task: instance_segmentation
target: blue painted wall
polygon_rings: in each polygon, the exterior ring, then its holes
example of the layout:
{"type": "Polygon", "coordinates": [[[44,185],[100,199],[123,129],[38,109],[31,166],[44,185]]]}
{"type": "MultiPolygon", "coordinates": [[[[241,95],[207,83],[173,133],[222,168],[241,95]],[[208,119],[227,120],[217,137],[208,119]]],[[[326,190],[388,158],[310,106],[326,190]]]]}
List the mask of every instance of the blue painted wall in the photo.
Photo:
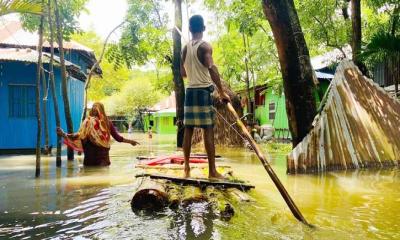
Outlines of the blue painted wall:
{"type": "Polygon", "coordinates": [[[79,52],[80,51],[72,50],[66,50],[65,53],[65,60],[66,60],[75,64],[79,66],[80,67],[82,72],[86,74],[87,73],[88,65],[89,65],[87,61],[85,59],[79,52]]]}
{"type": "MultiPolygon", "coordinates": [[[[36,64],[30,64],[19,62],[0,62],[0,149],[31,149],[35,148],[36,142],[36,134],[37,128],[36,117],[18,118],[14,117],[10,117],[9,110],[9,95],[10,85],[14,85],[21,84],[35,86],[36,82],[36,64]]],[[[79,129],[79,125],[83,107],[83,102],[84,82],[73,78],[69,77],[68,83],[70,104],[74,127],[75,132],[79,129]]],[[[43,110],[43,104],[46,104],[48,112],[49,134],[49,139],[50,145],[56,146],[55,121],[54,107],[50,88],[48,91],[48,96],[47,101],[43,101],[44,94],[47,92],[47,86],[41,86],[41,99],[42,105],[41,109],[43,110]]],[[[58,101],[62,128],[66,129],[64,106],[61,93],[61,78],[60,69],[56,69],[55,73],[56,83],[56,93],[58,101]]],[[[44,134],[42,134],[42,146],[44,146],[44,134]]],[[[46,74],[46,81],[50,80],[48,74],[46,74]]],[[[44,117],[42,113],[42,124],[44,124],[44,117]]]]}

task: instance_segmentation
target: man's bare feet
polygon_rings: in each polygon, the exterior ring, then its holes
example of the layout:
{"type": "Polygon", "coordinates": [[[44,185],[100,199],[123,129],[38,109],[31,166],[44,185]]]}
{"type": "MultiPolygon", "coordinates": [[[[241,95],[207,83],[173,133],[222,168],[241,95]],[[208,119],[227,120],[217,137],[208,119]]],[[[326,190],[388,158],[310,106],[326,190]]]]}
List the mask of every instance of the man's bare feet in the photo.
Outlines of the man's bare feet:
{"type": "Polygon", "coordinates": [[[190,168],[185,168],[184,171],[184,178],[190,178],[190,168]]]}
{"type": "Polygon", "coordinates": [[[209,178],[212,179],[225,179],[225,177],[216,171],[212,173],[210,171],[209,176],[209,178]]]}

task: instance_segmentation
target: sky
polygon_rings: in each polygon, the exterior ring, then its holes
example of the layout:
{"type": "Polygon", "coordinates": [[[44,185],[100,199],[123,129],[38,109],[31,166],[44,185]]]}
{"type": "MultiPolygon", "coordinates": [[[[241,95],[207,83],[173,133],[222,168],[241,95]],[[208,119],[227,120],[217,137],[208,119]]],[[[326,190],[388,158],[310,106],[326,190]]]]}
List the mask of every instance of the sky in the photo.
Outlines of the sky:
{"type": "MultiPolygon", "coordinates": [[[[109,33],[114,28],[123,21],[126,11],[128,6],[126,0],[111,0],[113,1],[105,0],[91,0],[87,3],[86,7],[89,11],[88,13],[84,13],[80,15],[79,21],[81,28],[86,31],[89,30],[93,30],[104,39],[109,33]]],[[[119,35],[118,32],[112,36],[111,40],[117,40],[119,35]]]]}
{"type": "MultiPolygon", "coordinates": [[[[86,7],[90,12],[81,14],[79,21],[81,28],[86,31],[89,30],[93,30],[104,39],[114,27],[123,21],[128,5],[126,0],[89,0],[86,7]]],[[[215,17],[202,5],[202,1],[196,1],[188,7],[189,13],[188,15],[186,5],[182,3],[183,19],[183,34],[187,40],[188,36],[188,29],[187,25],[188,17],[195,14],[200,14],[204,16],[206,20],[206,25],[212,30],[211,24],[207,24],[215,17]]],[[[167,24],[171,30],[174,26],[173,22],[174,12],[174,6],[171,0],[164,4],[163,12],[167,12],[171,21],[167,24]]],[[[113,33],[111,40],[114,41],[118,40],[121,33],[117,31],[114,35],[113,33]]],[[[205,36],[205,40],[212,40],[213,36],[209,35],[210,31],[206,31],[205,36]]],[[[181,1],[185,3],[185,0],[181,1]]]]}

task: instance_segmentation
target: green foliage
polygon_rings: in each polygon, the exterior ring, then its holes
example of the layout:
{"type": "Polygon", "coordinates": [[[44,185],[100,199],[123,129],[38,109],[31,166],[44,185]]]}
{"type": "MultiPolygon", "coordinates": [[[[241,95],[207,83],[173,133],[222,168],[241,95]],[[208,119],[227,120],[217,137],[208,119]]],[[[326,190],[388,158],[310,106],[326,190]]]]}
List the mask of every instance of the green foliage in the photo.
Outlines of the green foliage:
{"type": "Polygon", "coordinates": [[[153,87],[151,83],[152,79],[151,78],[152,76],[147,73],[136,72],[131,80],[125,82],[120,91],[107,98],[103,99],[108,115],[124,115],[132,117],[137,113],[138,109],[144,109],[150,107],[159,101],[161,95],[153,87]]]}
{"type": "MultiPolygon", "coordinates": [[[[311,55],[317,55],[329,51],[333,48],[341,49],[350,44],[352,31],[351,24],[349,4],[344,0],[323,0],[316,4],[314,0],[295,0],[297,10],[311,55]]],[[[399,12],[395,13],[399,6],[400,2],[397,0],[367,0],[362,3],[362,22],[363,42],[368,43],[378,32],[389,31],[394,18],[399,12]]]]}
{"type": "MultiPolygon", "coordinates": [[[[114,64],[105,59],[101,62],[100,66],[103,72],[102,78],[95,76],[92,78],[88,92],[88,98],[93,101],[98,101],[110,96],[114,93],[119,91],[124,83],[131,78],[131,71],[125,66],[120,67],[122,68],[115,69],[114,64]]],[[[87,32],[73,35],[72,39],[84,45],[89,47],[94,50],[96,56],[100,56],[103,46],[103,42],[101,38],[93,31],[89,31],[87,32]]]]}
{"type": "Polygon", "coordinates": [[[39,15],[42,13],[42,9],[41,2],[40,0],[0,0],[0,16],[6,15],[12,13],[23,13],[30,14],[39,15]]]}
{"type": "MultiPolygon", "coordinates": [[[[89,0],[58,0],[59,7],[60,11],[60,15],[63,28],[63,35],[66,40],[70,39],[71,35],[81,32],[79,27],[78,18],[83,11],[88,11],[85,9],[85,5],[89,0]]],[[[23,24],[23,27],[29,31],[33,32],[38,30],[40,21],[40,16],[29,14],[22,14],[20,18],[23,24]]],[[[44,31],[44,35],[47,36],[49,35],[49,26],[47,22],[48,20],[46,16],[44,27],[45,25],[44,31]]],[[[46,7],[44,14],[49,14],[46,7]]],[[[47,7],[48,0],[44,0],[47,7]]],[[[53,22],[54,29],[56,24],[53,22]]]]}
{"type": "MultiPolygon", "coordinates": [[[[140,70],[131,70],[126,65],[122,65],[118,68],[114,68],[114,63],[104,58],[100,65],[104,75],[101,78],[97,76],[93,76],[88,92],[88,99],[91,101],[103,101],[107,106],[108,113],[112,115],[117,115],[119,114],[133,116],[138,108],[144,108],[149,107],[155,104],[163,93],[166,95],[172,91],[173,86],[172,78],[169,69],[160,69],[157,71],[150,71],[144,72],[140,70]]],[[[102,39],[92,30],[87,32],[73,35],[72,39],[93,49],[97,57],[101,52],[104,44],[102,39]]]]}
{"type": "Polygon", "coordinates": [[[276,48],[268,25],[261,10],[261,1],[255,0],[237,0],[229,1],[207,0],[205,3],[211,11],[215,12],[220,20],[224,21],[225,29],[222,30],[217,41],[213,44],[214,52],[214,58],[224,79],[235,89],[244,89],[246,75],[245,62],[247,58],[249,64],[250,78],[250,82],[256,81],[256,85],[266,83],[280,92],[282,88],[282,82],[276,48]]]}
{"type": "Polygon", "coordinates": [[[155,75],[156,76],[151,79],[153,79],[152,83],[153,87],[163,94],[168,95],[174,90],[174,86],[173,77],[171,74],[171,73],[170,69],[163,68],[161,69],[157,69],[155,75]]]}
{"type": "Polygon", "coordinates": [[[311,55],[318,55],[336,48],[341,50],[351,41],[351,20],[344,18],[348,11],[347,1],[329,0],[323,0],[316,4],[314,0],[299,0],[295,2],[303,31],[311,55]],[[343,13],[343,11],[347,12],[343,13]]]}
{"type": "Polygon", "coordinates": [[[168,21],[167,16],[161,16],[159,12],[161,1],[154,0],[150,1],[146,0],[128,0],[128,10],[126,18],[128,24],[123,28],[123,32],[120,40],[118,44],[112,44],[106,53],[106,57],[110,62],[114,62],[116,68],[126,65],[129,69],[137,65],[142,65],[146,63],[150,60],[154,60],[158,67],[165,65],[168,62],[166,56],[171,56],[171,49],[172,41],[168,36],[168,31],[166,25],[168,21]]]}
{"type": "Polygon", "coordinates": [[[370,62],[370,65],[375,65],[373,64],[385,61],[387,59],[394,58],[400,56],[400,36],[396,36],[386,32],[381,31],[375,34],[367,45],[360,57],[370,62]]]}
{"type": "Polygon", "coordinates": [[[363,48],[360,57],[365,61],[368,66],[372,67],[379,63],[389,59],[398,58],[400,55],[400,37],[399,32],[400,18],[400,2],[396,0],[368,0],[367,3],[370,7],[364,11],[365,15],[368,20],[368,24],[365,29],[365,34],[368,38],[367,43],[363,48]]]}

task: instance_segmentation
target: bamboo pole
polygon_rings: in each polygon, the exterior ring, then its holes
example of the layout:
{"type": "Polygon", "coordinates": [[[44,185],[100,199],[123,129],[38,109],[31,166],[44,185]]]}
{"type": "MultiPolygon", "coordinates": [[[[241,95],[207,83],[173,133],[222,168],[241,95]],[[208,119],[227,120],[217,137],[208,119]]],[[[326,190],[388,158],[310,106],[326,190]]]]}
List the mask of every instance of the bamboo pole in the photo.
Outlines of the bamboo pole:
{"type": "Polygon", "coordinates": [[[236,124],[242,129],[245,138],[247,139],[257,155],[265,169],[277,188],[296,219],[309,226],[312,226],[306,220],[292,199],[279,179],[273,170],[263,154],[243,123],[230,102],[228,102],[227,107],[231,113],[235,116],[236,120],[236,124]]]}

